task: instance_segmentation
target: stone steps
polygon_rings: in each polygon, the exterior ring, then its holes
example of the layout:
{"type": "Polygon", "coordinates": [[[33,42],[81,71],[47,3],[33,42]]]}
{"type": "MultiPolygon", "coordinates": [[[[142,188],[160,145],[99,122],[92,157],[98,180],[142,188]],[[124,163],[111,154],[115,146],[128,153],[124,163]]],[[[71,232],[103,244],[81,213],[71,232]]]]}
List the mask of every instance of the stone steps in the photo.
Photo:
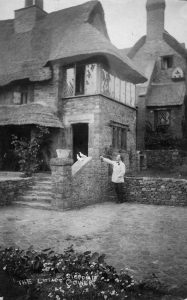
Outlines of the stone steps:
{"type": "Polygon", "coordinates": [[[49,174],[41,173],[37,173],[39,174],[34,174],[33,178],[33,182],[31,186],[20,197],[19,201],[16,202],[16,204],[27,206],[35,208],[45,208],[47,209],[52,208],[52,201],[53,197],[52,188],[52,180],[50,175],[49,174]]]}
{"type": "Polygon", "coordinates": [[[24,207],[34,208],[39,209],[37,208],[41,209],[54,210],[54,209],[51,205],[51,204],[41,202],[37,201],[28,202],[24,201],[18,201],[14,202],[16,205],[24,207]]]}

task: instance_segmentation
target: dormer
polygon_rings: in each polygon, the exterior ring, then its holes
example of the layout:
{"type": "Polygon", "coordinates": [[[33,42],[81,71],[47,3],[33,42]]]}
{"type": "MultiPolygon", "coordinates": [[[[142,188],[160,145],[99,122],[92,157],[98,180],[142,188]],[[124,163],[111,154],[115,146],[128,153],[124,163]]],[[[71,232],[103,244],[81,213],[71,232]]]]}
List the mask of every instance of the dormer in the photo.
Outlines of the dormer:
{"type": "Polygon", "coordinates": [[[25,7],[21,9],[19,9],[15,11],[14,28],[16,33],[22,33],[30,31],[35,27],[37,21],[46,16],[47,13],[43,10],[43,0],[25,0],[25,7]]]}

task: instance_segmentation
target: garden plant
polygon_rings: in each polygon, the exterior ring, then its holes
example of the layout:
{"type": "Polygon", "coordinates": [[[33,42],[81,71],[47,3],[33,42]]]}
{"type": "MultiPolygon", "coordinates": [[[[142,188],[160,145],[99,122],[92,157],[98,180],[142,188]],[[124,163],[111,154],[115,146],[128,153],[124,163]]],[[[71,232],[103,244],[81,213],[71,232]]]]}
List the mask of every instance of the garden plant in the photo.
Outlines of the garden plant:
{"type": "Polygon", "coordinates": [[[77,253],[72,246],[65,250],[63,254],[58,254],[50,249],[45,249],[42,251],[36,251],[31,247],[27,250],[23,250],[12,248],[0,249],[0,297],[4,296],[6,300],[43,300],[47,299],[56,300],[64,300],[115,299],[139,299],[143,300],[152,299],[161,299],[164,294],[163,286],[158,279],[154,276],[143,282],[136,282],[126,269],[119,272],[105,262],[105,255],[101,255],[87,251],[83,253],[77,253]]]}

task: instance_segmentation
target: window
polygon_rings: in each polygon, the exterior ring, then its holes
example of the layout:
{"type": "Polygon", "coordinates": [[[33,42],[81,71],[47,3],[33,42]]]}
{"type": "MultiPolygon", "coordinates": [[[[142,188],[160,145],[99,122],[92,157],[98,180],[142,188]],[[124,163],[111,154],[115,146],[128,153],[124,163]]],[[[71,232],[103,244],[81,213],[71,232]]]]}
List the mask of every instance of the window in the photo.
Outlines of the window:
{"type": "Polygon", "coordinates": [[[28,100],[28,92],[27,91],[23,91],[22,93],[21,91],[21,104],[27,104],[28,100]]]}
{"type": "Polygon", "coordinates": [[[165,126],[164,127],[171,125],[170,124],[170,111],[168,110],[157,110],[159,111],[155,111],[155,114],[156,128],[161,127],[165,126]]]}
{"type": "Polygon", "coordinates": [[[166,70],[173,67],[173,56],[163,56],[161,59],[161,68],[164,70],[166,70]]]}
{"type": "Polygon", "coordinates": [[[95,64],[87,64],[89,65],[82,64],[78,64],[73,66],[65,68],[64,77],[65,77],[63,89],[63,97],[71,97],[80,95],[91,94],[96,94],[97,92],[97,65],[95,64]]]}
{"type": "Polygon", "coordinates": [[[75,95],[80,95],[84,94],[85,86],[85,65],[77,65],[76,67],[75,88],[75,95]]]}
{"type": "Polygon", "coordinates": [[[125,150],[127,149],[127,127],[121,127],[124,125],[118,126],[112,125],[112,145],[114,149],[118,149],[125,150]]]}

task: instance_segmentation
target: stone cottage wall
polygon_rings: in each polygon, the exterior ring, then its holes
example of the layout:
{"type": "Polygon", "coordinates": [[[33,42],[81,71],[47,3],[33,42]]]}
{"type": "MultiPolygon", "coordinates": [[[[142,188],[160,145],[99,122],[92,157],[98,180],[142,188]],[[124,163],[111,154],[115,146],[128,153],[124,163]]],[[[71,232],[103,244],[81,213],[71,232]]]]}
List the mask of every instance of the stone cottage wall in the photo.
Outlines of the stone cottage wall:
{"type": "MultiPolygon", "coordinates": [[[[184,114],[184,106],[180,105],[182,106],[168,106],[167,109],[170,110],[171,113],[170,118],[170,122],[169,131],[175,139],[176,138],[182,138],[183,131],[182,128],[182,122],[184,114]]],[[[146,117],[147,121],[151,123],[153,130],[155,126],[154,113],[154,108],[147,108],[147,112],[146,117]]]]}
{"type": "MultiPolygon", "coordinates": [[[[162,39],[160,41],[156,40],[148,41],[138,50],[136,54],[133,58],[133,61],[138,65],[140,69],[145,70],[145,66],[149,64],[149,61],[156,60],[156,72],[154,72],[154,83],[161,84],[165,84],[165,89],[170,89],[170,85],[168,83],[175,85],[175,82],[172,81],[171,78],[172,73],[175,67],[181,67],[186,73],[186,62],[184,57],[178,53],[175,49],[171,47],[162,39]],[[173,58],[173,67],[166,70],[161,70],[161,56],[167,56],[172,54],[173,58]]],[[[147,108],[146,104],[147,100],[150,97],[149,92],[146,97],[146,101],[141,97],[138,98],[138,102],[137,104],[138,108],[137,133],[137,139],[138,141],[137,146],[138,150],[144,149],[144,136],[142,133],[142,129],[145,130],[145,120],[150,121],[154,129],[154,113],[149,112],[153,112],[154,108],[159,108],[157,107],[151,107],[147,108]],[[144,114],[147,109],[147,116],[144,114]]],[[[182,134],[182,128],[181,124],[184,113],[184,106],[177,107],[171,106],[171,127],[173,135],[174,136],[181,138],[182,134]]]]}
{"type": "Polygon", "coordinates": [[[13,179],[0,178],[0,206],[1,206],[9,205],[18,199],[20,194],[23,194],[24,192],[31,183],[31,179],[23,178],[11,178],[13,179]]]}
{"type": "MultiPolygon", "coordinates": [[[[71,125],[75,123],[89,123],[89,136],[88,155],[92,157],[94,160],[98,160],[100,155],[104,152],[105,147],[109,148],[112,144],[112,128],[110,125],[111,121],[128,125],[129,129],[127,133],[127,150],[122,152],[128,170],[129,168],[129,158],[131,164],[130,168],[135,168],[136,164],[136,110],[116,101],[101,95],[96,95],[92,96],[88,96],[76,97],[69,99],[63,99],[62,104],[61,111],[63,111],[63,121],[65,128],[65,138],[63,143],[62,148],[67,149],[72,149],[72,130],[71,125]]],[[[121,149],[115,149],[114,155],[121,149]]]]}
{"type": "MultiPolygon", "coordinates": [[[[109,125],[111,121],[127,125],[128,126],[127,135],[127,149],[121,151],[122,155],[123,155],[125,164],[126,164],[127,170],[131,170],[136,169],[136,109],[127,106],[121,103],[100,95],[100,113],[101,117],[100,119],[101,123],[100,128],[101,126],[101,137],[100,146],[102,150],[105,147],[109,147],[112,143],[112,127],[109,125]]],[[[114,149],[114,157],[122,149],[114,149]]]]}
{"type": "Polygon", "coordinates": [[[137,177],[125,177],[125,200],[129,202],[135,202],[140,203],[160,205],[183,206],[187,206],[187,180],[183,179],[159,178],[137,177]]]}
{"type": "Polygon", "coordinates": [[[147,160],[147,167],[150,168],[151,168],[170,169],[176,166],[178,166],[182,164],[183,160],[182,153],[179,152],[181,151],[175,150],[147,150],[143,152],[145,152],[147,160]]]}

